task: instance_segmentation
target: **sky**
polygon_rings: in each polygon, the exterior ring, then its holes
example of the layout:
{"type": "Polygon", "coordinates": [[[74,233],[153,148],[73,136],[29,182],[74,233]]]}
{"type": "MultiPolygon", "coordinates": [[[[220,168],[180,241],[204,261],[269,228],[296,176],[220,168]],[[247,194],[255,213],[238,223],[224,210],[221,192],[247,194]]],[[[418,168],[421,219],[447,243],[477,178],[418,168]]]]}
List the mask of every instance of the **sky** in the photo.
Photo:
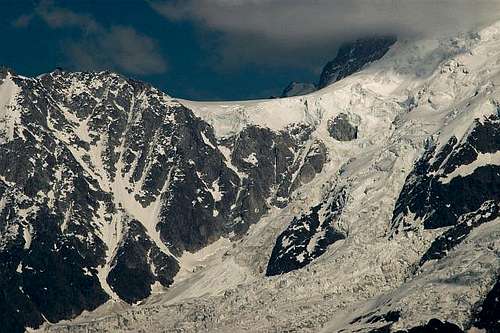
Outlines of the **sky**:
{"type": "Polygon", "coordinates": [[[1,42],[0,63],[23,75],[32,76],[51,71],[58,66],[68,70],[110,70],[150,83],[175,97],[197,100],[231,100],[263,98],[279,94],[292,81],[317,83],[322,67],[334,57],[341,42],[373,34],[394,34],[401,38],[415,38],[423,35],[452,34],[500,19],[500,0],[0,0],[0,32],[1,42]]]}

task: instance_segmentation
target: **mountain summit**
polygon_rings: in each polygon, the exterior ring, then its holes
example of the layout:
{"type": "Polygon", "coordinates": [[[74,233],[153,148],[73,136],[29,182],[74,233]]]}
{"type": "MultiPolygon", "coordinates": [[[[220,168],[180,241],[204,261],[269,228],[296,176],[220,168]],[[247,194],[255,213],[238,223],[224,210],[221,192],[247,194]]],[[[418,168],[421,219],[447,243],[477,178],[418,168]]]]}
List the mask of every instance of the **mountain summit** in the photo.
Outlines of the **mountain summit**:
{"type": "Polygon", "coordinates": [[[382,58],[388,51],[393,44],[397,41],[396,37],[375,36],[355,40],[355,41],[342,44],[339,49],[338,53],[334,59],[326,64],[323,69],[318,84],[309,83],[291,82],[284,90],[281,95],[281,98],[306,95],[343,79],[359,71],[369,64],[382,58]]]}

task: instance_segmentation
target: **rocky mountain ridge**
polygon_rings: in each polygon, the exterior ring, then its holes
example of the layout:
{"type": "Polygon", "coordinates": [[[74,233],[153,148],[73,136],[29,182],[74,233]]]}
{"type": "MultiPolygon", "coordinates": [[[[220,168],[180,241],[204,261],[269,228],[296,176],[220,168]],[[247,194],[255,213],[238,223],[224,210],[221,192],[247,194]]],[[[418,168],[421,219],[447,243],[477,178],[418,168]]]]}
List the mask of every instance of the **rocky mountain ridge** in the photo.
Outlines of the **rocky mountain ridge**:
{"type": "Polygon", "coordinates": [[[283,91],[280,96],[282,98],[306,95],[339,81],[359,71],[369,64],[382,58],[387,53],[390,48],[398,39],[393,36],[374,36],[357,39],[353,41],[344,43],[341,45],[335,58],[327,63],[323,68],[319,79],[317,83],[291,82],[283,91]]]}
{"type": "Polygon", "coordinates": [[[326,153],[308,145],[310,130],[307,126],[297,126],[278,133],[259,127],[247,127],[237,136],[218,142],[211,127],[188,109],[150,86],[110,73],[70,73],[58,71],[33,79],[20,77],[6,70],[2,80],[2,93],[7,96],[3,117],[5,134],[2,138],[1,168],[3,245],[6,279],[3,286],[12,292],[1,303],[8,307],[4,313],[15,331],[24,323],[35,326],[46,320],[55,322],[96,307],[112,297],[133,304],[148,297],[154,284],[168,287],[179,270],[178,258],[185,251],[196,252],[223,236],[238,238],[271,207],[285,207],[290,191],[314,176],[315,170],[299,160],[301,155],[324,155],[313,164],[320,171],[326,153]],[[46,304],[45,297],[54,300],[46,304]],[[53,276],[57,266],[60,272],[53,276]]]}

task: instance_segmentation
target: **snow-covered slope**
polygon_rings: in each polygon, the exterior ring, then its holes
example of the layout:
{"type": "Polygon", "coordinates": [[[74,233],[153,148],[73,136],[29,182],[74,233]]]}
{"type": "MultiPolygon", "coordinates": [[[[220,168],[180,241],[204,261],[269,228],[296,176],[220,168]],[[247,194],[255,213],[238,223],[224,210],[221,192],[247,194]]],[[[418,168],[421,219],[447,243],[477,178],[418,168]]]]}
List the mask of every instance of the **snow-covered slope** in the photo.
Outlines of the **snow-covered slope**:
{"type": "Polygon", "coordinates": [[[120,331],[179,332],[289,331],[306,332],[423,332],[433,329],[455,333],[474,327],[490,332],[499,332],[500,168],[500,22],[475,33],[464,34],[451,39],[397,42],[381,60],[334,84],[306,96],[258,101],[204,103],[173,99],[148,86],[110,73],[52,73],[32,80],[7,72],[0,79],[0,116],[6,119],[0,158],[0,244],[3,272],[0,285],[14,291],[0,297],[0,308],[14,329],[45,323],[40,330],[54,332],[120,331]],[[61,272],[56,279],[42,273],[57,266],[61,272]],[[55,297],[48,306],[41,300],[55,297]]]}
{"type": "Polygon", "coordinates": [[[315,91],[316,90],[316,86],[315,85],[311,83],[291,82],[283,91],[281,95],[281,99],[282,98],[297,96],[306,95],[315,91]]]}

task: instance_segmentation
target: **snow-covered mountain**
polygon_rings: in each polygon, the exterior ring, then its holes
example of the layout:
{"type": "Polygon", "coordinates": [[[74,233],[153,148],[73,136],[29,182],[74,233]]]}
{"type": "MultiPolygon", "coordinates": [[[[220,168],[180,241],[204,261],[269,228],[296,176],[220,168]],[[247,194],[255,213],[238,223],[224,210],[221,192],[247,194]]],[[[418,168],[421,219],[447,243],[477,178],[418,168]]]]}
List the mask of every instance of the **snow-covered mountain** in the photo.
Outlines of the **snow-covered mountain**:
{"type": "Polygon", "coordinates": [[[5,68],[0,73],[0,310],[1,332],[21,332],[26,328],[50,332],[116,332],[127,331],[170,332],[320,332],[463,332],[472,328],[484,332],[500,332],[500,215],[500,23],[473,33],[437,40],[397,41],[380,60],[350,72],[349,76],[307,96],[256,101],[203,103],[175,99],[150,86],[112,73],[69,73],[60,70],[34,78],[22,77],[5,68]]]}
{"type": "Polygon", "coordinates": [[[293,81],[282,91],[281,98],[306,95],[323,88],[359,71],[369,64],[382,58],[388,51],[393,44],[397,41],[396,37],[388,36],[371,36],[344,43],[341,45],[335,58],[327,63],[322,70],[318,83],[306,83],[293,81]]]}
{"type": "Polygon", "coordinates": [[[281,95],[281,98],[300,96],[309,94],[317,90],[317,88],[315,84],[310,83],[306,83],[296,82],[294,81],[289,84],[283,91],[281,95]]]}
{"type": "Polygon", "coordinates": [[[346,77],[362,69],[365,65],[382,58],[396,41],[396,37],[392,36],[375,37],[371,37],[359,39],[352,42],[345,43],[341,46],[335,59],[327,63],[323,69],[317,86],[321,89],[346,77]]]}

